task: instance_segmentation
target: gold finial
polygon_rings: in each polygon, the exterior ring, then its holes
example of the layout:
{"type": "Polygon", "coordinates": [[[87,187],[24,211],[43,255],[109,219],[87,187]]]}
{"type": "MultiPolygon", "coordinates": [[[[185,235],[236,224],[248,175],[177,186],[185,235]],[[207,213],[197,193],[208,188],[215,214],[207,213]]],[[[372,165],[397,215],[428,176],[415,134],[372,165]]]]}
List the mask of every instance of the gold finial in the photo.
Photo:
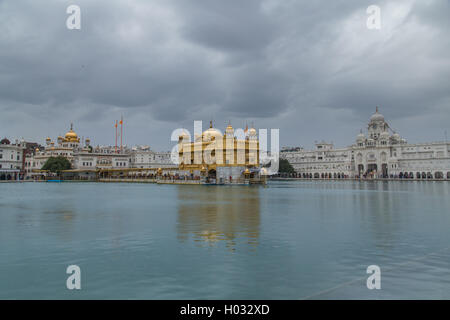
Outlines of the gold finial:
{"type": "Polygon", "coordinates": [[[73,123],[71,123],[70,128],[71,132],[73,129],[73,123]]]}
{"type": "Polygon", "coordinates": [[[213,128],[213,124],[211,119],[210,122],[210,128],[213,128]]]}
{"type": "Polygon", "coordinates": [[[378,113],[378,106],[376,106],[376,113],[378,113]]]}

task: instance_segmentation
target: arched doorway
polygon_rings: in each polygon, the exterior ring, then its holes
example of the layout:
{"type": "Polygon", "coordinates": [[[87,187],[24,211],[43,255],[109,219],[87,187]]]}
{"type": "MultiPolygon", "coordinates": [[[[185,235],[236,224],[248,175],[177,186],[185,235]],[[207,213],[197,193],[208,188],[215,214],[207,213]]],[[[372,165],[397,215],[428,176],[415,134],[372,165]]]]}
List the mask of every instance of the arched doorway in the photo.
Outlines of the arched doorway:
{"type": "Polygon", "coordinates": [[[442,172],[435,172],[435,179],[443,179],[444,177],[442,172]]]}
{"type": "Polygon", "coordinates": [[[207,182],[215,182],[216,178],[216,170],[212,169],[208,171],[207,180],[207,182]]]}
{"type": "Polygon", "coordinates": [[[383,163],[382,166],[382,176],[383,178],[387,178],[388,176],[388,165],[385,163],[383,163]]]}
{"type": "Polygon", "coordinates": [[[369,164],[368,167],[367,173],[369,173],[376,172],[377,170],[377,164],[369,164]]]}
{"type": "Polygon", "coordinates": [[[358,167],[358,174],[361,175],[364,173],[364,166],[363,164],[359,164],[358,167]]]}

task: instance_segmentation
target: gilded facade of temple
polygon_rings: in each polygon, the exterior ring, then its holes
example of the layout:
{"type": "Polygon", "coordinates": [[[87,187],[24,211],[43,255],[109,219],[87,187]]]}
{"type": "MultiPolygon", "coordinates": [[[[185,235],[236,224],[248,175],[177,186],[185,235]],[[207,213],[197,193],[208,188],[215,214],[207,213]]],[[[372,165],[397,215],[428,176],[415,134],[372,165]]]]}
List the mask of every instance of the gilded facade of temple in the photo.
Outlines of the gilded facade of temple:
{"type": "Polygon", "coordinates": [[[245,131],[243,137],[237,137],[230,123],[223,134],[218,129],[214,128],[211,121],[209,128],[200,135],[194,137],[193,142],[187,133],[183,133],[179,137],[178,149],[179,155],[179,170],[184,171],[188,171],[190,175],[195,176],[205,177],[207,182],[221,184],[245,183],[250,181],[256,183],[263,181],[260,172],[259,143],[256,131],[254,128],[245,131]]]}

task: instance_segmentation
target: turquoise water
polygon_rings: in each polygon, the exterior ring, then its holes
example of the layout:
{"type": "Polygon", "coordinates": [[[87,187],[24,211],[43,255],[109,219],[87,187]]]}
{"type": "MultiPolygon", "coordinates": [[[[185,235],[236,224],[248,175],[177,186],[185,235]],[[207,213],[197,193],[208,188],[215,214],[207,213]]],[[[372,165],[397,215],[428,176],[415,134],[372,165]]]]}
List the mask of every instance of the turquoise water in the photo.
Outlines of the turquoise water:
{"type": "Polygon", "coordinates": [[[450,184],[445,182],[295,182],[271,182],[265,187],[234,186],[188,186],[137,184],[65,183],[0,183],[0,299],[83,299],[388,299],[429,299],[450,298],[450,184]],[[67,290],[66,285],[66,267],[75,264],[81,268],[81,290],[67,290]],[[366,286],[366,267],[374,264],[381,268],[381,290],[368,290],[366,286]]]}

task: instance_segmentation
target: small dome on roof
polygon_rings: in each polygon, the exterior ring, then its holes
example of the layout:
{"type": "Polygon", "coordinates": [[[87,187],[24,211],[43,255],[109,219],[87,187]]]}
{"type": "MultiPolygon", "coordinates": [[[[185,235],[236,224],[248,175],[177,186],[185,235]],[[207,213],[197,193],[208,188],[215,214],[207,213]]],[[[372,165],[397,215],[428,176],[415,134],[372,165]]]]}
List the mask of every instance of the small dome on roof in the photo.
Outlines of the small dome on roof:
{"type": "Polygon", "coordinates": [[[210,121],[210,125],[209,129],[208,129],[202,133],[202,137],[203,139],[208,141],[209,140],[214,139],[217,137],[222,136],[222,134],[218,129],[214,128],[213,127],[212,121],[210,121]]]}
{"type": "Polygon", "coordinates": [[[386,131],[385,131],[380,134],[380,138],[384,139],[388,139],[389,137],[389,133],[386,131]]]}
{"type": "Polygon", "coordinates": [[[362,132],[361,130],[360,132],[357,136],[357,141],[361,141],[365,139],[365,136],[362,132]]]}

